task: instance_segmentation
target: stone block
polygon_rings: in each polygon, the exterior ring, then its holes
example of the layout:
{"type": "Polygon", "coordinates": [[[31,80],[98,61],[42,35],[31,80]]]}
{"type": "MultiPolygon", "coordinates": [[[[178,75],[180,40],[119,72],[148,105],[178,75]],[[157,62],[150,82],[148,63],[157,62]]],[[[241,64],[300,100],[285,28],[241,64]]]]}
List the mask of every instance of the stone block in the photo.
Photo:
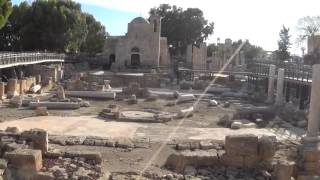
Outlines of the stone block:
{"type": "Polygon", "coordinates": [[[35,175],[34,180],[54,180],[56,179],[53,174],[54,173],[48,172],[39,172],[35,175]]]}
{"type": "Polygon", "coordinates": [[[193,106],[186,109],[182,109],[178,111],[180,112],[177,113],[177,118],[184,118],[192,116],[194,112],[194,107],[193,106]]]}
{"type": "Polygon", "coordinates": [[[17,149],[17,150],[10,152],[5,153],[5,158],[8,159],[9,164],[14,168],[21,170],[38,171],[42,168],[42,155],[40,150],[26,149],[17,149]]]}
{"type": "Polygon", "coordinates": [[[302,160],[305,162],[318,162],[320,159],[320,146],[303,146],[301,153],[302,155],[302,160]]]}
{"type": "Polygon", "coordinates": [[[200,149],[204,150],[213,149],[215,148],[215,145],[212,143],[208,141],[200,141],[200,149]]]}
{"type": "Polygon", "coordinates": [[[196,99],[194,95],[192,94],[179,94],[178,96],[177,103],[180,103],[194,101],[196,99]]]}
{"type": "Polygon", "coordinates": [[[222,164],[226,166],[234,167],[238,167],[240,168],[244,167],[244,157],[242,156],[232,155],[226,154],[228,153],[224,153],[220,155],[220,160],[221,164],[222,164]]]}
{"type": "Polygon", "coordinates": [[[133,143],[130,139],[126,138],[120,138],[116,140],[116,147],[123,148],[134,148],[134,144],[133,143]]]}
{"type": "Polygon", "coordinates": [[[8,162],[7,161],[6,159],[2,159],[1,157],[0,162],[0,169],[6,169],[7,167],[8,162]]]}
{"type": "Polygon", "coordinates": [[[258,156],[254,155],[253,156],[249,155],[251,156],[243,156],[244,163],[244,167],[249,168],[254,168],[260,161],[262,159],[258,156]]]}
{"type": "Polygon", "coordinates": [[[82,145],[84,142],[86,138],[85,136],[69,136],[68,138],[67,136],[66,143],[68,145],[82,145]]]}
{"type": "Polygon", "coordinates": [[[172,167],[177,172],[182,172],[185,168],[187,166],[214,166],[219,164],[218,158],[217,151],[213,150],[211,151],[207,151],[199,150],[195,151],[185,150],[187,151],[182,151],[178,153],[174,153],[169,156],[166,163],[166,166],[172,167]]]}
{"type": "Polygon", "coordinates": [[[57,90],[57,97],[60,99],[65,99],[66,98],[65,93],[65,91],[63,87],[61,86],[59,86],[57,90]]]}
{"type": "Polygon", "coordinates": [[[295,166],[295,163],[291,161],[279,161],[275,166],[275,176],[277,180],[291,180],[291,178],[293,174],[295,166]]]}
{"type": "Polygon", "coordinates": [[[225,146],[226,152],[227,154],[236,156],[239,155],[251,155],[253,156],[258,155],[258,137],[254,135],[246,134],[248,135],[234,135],[226,136],[225,141],[225,146]]]}
{"type": "Polygon", "coordinates": [[[91,160],[96,162],[97,163],[101,163],[102,161],[102,156],[100,152],[94,152],[78,151],[67,151],[69,152],[65,152],[65,156],[70,158],[81,157],[85,158],[87,160],[91,160]]]}
{"type": "Polygon", "coordinates": [[[58,149],[54,149],[47,151],[44,155],[45,157],[50,158],[56,158],[63,157],[64,156],[64,152],[58,149]]]}
{"type": "Polygon", "coordinates": [[[272,159],[275,154],[276,150],[276,137],[274,136],[263,136],[259,138],[258,151],[259,156],[264,160],[268,160],[272,159]]]}
{"type": "Polygon", "coordinates": [[[36,107],[35,112],[37,116],[48,116],[49,114],[47,108],[48,107],[42,106],[38,107],[36,107]]]}
{"type": "Polygon", "coordinates": [[[5,132],[14,133],[19,133],[20,131],[21,130],[17,127],[7,127],[5,130],[5,132]]]}
{"type": "Polygon", "coordinates": [[[304,170],[309,173],[311,174],[315,174],[320,175],[320,163],[319,161],[317,162],[307,162],[303,163],[304,170]]]}
{"type": "Polygon", "coordinates": [[[48,151],[48,135],[47,131],[40,129],[32,129],[28,131],[24,131],[21,135],[22,138],[27,139],[32,141],[32,145],[34,149],[38,149],[42,151],[44,153],[48,151]]]}

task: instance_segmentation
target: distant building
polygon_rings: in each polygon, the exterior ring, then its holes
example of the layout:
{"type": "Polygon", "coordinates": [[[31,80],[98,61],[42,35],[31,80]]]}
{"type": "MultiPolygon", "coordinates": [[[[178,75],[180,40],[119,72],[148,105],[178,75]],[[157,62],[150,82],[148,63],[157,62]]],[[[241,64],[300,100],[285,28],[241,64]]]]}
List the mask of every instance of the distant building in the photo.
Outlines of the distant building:
{"type": "MultiPolygon", "coordinates": [[[[213,52],[211,57],[207,57],[207,47],[205,43],[201,43],[198,47],[194,45],[191,45],[191,44],[187,46],[186,57],[186,61],[188,66],[194,70],[220,70],[228,61],[232,56],[235,51],[232,46],[232,40],[228,38],[229,39],[225,39],[225,43],[223,44],[221,43],[217,43],[216,50],[213,52]]],[[[234,67],[240,66],[245,64],[245,59],[244,52],[240,51],[236,54],[235,54],[232,60],[225,68],[228,70],[232,69],[234,67]]]]}
{"type": "Polygon", "coordinates": [[[310,36],[308,37],[307,48],[307,52],[310,53],[316,52],[320,52],[320,35],[313,35],[315,36],[310,36]]]}
{"type": "Polygon", "coordinates": [[[168,66],[169,64],[168,52],[167,37],[161,37],[161,17],[157,16],[150,16],[149,21],[141,17],[138,17],[132,20],[128,25],[128,32],[123,36],[112,36],[107,39],[103,53],[108,57],[112,69],[119,69],[119,70],[131,68],[156,68],[160,66],[168,66]]]}

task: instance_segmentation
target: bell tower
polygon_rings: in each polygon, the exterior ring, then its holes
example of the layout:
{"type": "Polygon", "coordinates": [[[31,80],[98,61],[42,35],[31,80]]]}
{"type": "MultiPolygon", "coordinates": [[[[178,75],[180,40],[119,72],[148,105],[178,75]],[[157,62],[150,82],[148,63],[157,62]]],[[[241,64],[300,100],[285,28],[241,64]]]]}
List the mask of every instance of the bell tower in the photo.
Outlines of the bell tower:
{"type": "Polygon", "coordinates": [[[150,18],[150,24],[154,25],[153,26],[153,32],[155,33],[159,33],[159,37],[160,36],[161,30],[161,20],[162,18],[160,16],[156,15],[151,15],[150,18]]]}

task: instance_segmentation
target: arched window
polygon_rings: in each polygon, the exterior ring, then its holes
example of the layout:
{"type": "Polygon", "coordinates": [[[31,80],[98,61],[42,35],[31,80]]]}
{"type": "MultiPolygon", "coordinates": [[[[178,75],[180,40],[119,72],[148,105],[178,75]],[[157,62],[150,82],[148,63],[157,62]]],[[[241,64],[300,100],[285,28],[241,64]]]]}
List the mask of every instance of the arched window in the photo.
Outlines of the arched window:
{"type": "Polygon", "coordinates": [[[131,52],[135,53],[139,53],[140,51],[140,49],[136,47],[133,47],[131,50],[131,52]]]}

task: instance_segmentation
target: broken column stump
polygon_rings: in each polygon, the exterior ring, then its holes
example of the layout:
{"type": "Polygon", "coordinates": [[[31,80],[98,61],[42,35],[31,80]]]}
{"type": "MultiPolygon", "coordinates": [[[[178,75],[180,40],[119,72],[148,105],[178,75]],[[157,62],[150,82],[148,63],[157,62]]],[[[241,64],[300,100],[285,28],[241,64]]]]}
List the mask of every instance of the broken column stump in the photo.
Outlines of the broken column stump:
{"type": "Polygon", "coordinates": [[[42,153],[46,153],[48,150],[48,135],[47,131],[40,129],[32,129],[29,131],[24,131],[21,135],[22,139],[25,139],[32,142],[31,144],[34,149],[37,149],[42,151],[42,153]]]}

